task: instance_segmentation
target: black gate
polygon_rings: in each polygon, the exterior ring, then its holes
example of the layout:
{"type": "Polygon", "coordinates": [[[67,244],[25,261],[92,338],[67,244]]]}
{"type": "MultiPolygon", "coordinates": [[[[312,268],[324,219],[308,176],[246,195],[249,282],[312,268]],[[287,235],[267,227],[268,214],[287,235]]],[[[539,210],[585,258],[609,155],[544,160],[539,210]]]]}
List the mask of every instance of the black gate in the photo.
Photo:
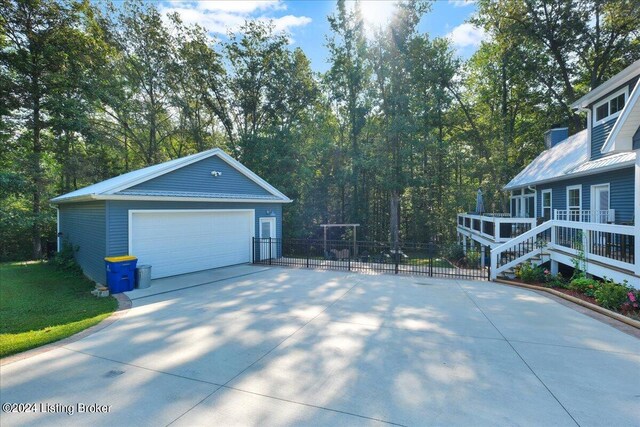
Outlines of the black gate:
{"type": "Polygon", "coordinates": [[[257,264],[300,267],[305,268],[343,270],[361,272],[376,272],[482,280],[488,280],[490,276],[489,267],[489,248],[483,246],[481,250],[469,249],[465,250],[460,243],[402,243],[397,250],[392,245],[375,242],[331,240],[290,239],[268,238],[253,238],[253,263],[257,264]]]}

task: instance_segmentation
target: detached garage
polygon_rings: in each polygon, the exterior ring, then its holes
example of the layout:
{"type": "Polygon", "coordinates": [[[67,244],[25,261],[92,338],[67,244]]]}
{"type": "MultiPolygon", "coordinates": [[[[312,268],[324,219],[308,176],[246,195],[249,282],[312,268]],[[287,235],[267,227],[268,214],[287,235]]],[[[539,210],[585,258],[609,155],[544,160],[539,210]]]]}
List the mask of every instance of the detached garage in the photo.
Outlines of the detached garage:
{"type": "Polygon", "coordinates": [[[138,257],[138,264],[152,265],[152,279],[248,262],[252,260],[252,236],[279,238],[282,234],[282,204],[292,201],[254,173],[219,149],[214,149],[125,174],[52,199],[58,210],[58,251],[65,241],[79,248],[74,256],[87,276],[99,283],[106,283],[104,257],[128,254],[138,257]]]}

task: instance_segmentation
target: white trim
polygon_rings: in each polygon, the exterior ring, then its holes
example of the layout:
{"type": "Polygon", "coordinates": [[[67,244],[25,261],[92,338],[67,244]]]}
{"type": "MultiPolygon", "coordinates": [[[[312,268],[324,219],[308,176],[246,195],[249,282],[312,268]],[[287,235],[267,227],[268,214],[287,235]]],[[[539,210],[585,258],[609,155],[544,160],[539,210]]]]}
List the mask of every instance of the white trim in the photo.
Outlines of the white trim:
{"type": "Polygon", "coordinates": [[[566,207],[568,214],[570,214],[571,208],[575,208],[575,206],[570,206],[569,203],[570,198],[569,197],[569,192],[572,190],[579,190],[579,199],[578,212],[582,212],[582,186],[583,185],[579,184],[577,185],[567,186],[566,189],[566,207]]]}
{"type": "Polygon", "coordinates": [[[277,238],[277,224],[276,217],[259,217],[259,223],[258,238],[262,238],[261,233],[262,227],[261,229],[263,221],[264,222],[268,222],[272,223],[271,234],[273,235],[272,238],[277,238]]]}
{"type": "Polygon", "coordinates": [[[605,94],[612,89],[619,86],[639,74],[640,74],[640,60],[638,60],[605,82],[596,88],[592,90],[580,98],[571,105],[572,108],[576,108],[585,107],[594,100],[605,94]]]}
{"type": "Polygon", "coordinates": [[[205,212],[250,212],[252,220],[251,223],[252,235],[255,236],[255,209],[130,209],[128,212],[128,253],[130,254],[132,250],[132,236],[133,214],[146,213],[152,214],[153,213],[183,213],[194,212],[198,213],[205,212]]]}
{"type": "Polygon", "coordinates": [[[147,196],[125,195],[86,195],[64,200],[57,202],[59,204],[75,202],[102,200],[124,200],[147,201],[158,201],[195,202],[218,202],[241,203],[274,203],[276,204],[291,203],[292,200],[286,201],[279,199],[253,199],[249,198],[245,199],[217,198],[190,197],[168,196],[147,196]]]}
{"type": "MultiPolygon", "coordinates": [[[[593,127],[594,127],[618,117],[624,110],[626,106],[629,99],[629,88],[626,84],[625,87],[613,93],[608,96],[603,100],[599,102],[592,107],[593,115],[593,127]],[[597,109],[601,106],[608,103],[615,98],[621,95],[621,94],[625,94],[625,105],[623,109],[611,114],[609,114],[603,118],[597,121],[597,109]]],[[[610,106],[608,106],[608,111],[610,111],[610,106]]]]}
{"type": "Polygon", "coordinates": [[[195,155],[187,161],[178,163],[168,168],[135,180],[103,192],[103,194],[113,195],[113,194],[152,179],[166,174],[194,163],[211,157],[216,156],[258,185],[272,194],[283,200],[290,200],[289,198],[269,184],[239,162],[218,148],[202,153],[202,156],[195,155]]]}
{"type": "Polygon", "coordinates": [[[626,101],[620,116],[614,125],[601,149],[601,153],[606,153],[611,151],[623,151],[620,149],[614,150],[614,143],[631,112],[640,97],[640,79],[636,84],[631,94],[626,101]]]}
{"type": "Polygon", "coordinates": [[[550,210],[549,215],[549,219],[553,219],[553,199],[552,201],[553,194],[552,189],[544,189],[542,190],[541,191],[541,215],[544,219],[544,209],[546,208],[544,205],[544,197],[545,193],[549,193],[549,199],[550,203],[548,209],[550,210]]]}
{"type": "Polygon", "coordinates": [[[57,226],[56,227],[56,236],[57,252],[60,252],[61,248],[61,244],[60,227],[60,211],[58,207],[56,207],[57,226]]]}
{"type": "MultiPolygon", "coordinates": [[[[171,172],[194,163],[211,157],[216,156],[274,196],[278,197],[279,202],[289,202],[293,201],[239,162],[218,148],[210,150],[182,158],[173,160],[170,166],[166,167],[156,167],[161,165],[150,166],[155,169],[148,173],[131,179],[125,183],[121,183],[101,191],[99,194],[84,194],[75,198],[65,198],[64,195],[51,199],[51,203],[58,203],[70,201],[79,201],[88,196],[114,196],[118,192],[171,172]]],[[[150,200],[148,199],[137,198],[133,200],[150,200]]],[[[186,200],[189,198],[180,198],[177,200],[186,200]]],[[[218,201],[209,199],[204,201],[218,201]]]]}
{"type": "Polygon", "coordinates": [[[603,209],[601,209],[595,205],[595,192],[597,187],[606,187],[609,194],[608,205],[607,210],[611,210],[611,198],[610,183],[602,183],[600,184],[594,184],[590,186],[590,209],[593,211],[599,211],[603,209]]]}

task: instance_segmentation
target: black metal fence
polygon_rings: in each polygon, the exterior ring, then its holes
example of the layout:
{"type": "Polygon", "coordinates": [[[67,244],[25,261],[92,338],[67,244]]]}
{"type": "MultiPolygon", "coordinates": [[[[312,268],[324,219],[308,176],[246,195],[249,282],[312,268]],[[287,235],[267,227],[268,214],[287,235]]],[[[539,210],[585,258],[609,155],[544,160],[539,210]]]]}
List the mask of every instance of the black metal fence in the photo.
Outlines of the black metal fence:
{"type": "Polygon", "coordinates": [[[388,273],[483,280],[489,280],[490,250],[484,247],[480,250],[474,249],[465,250],[460,243],[404,243],[396,250],[392,245],[376,242],[332,240],[289,239],[267,238],[253,238],[253,264],[259,264],[300,267],[306,268],[388,273]]]}

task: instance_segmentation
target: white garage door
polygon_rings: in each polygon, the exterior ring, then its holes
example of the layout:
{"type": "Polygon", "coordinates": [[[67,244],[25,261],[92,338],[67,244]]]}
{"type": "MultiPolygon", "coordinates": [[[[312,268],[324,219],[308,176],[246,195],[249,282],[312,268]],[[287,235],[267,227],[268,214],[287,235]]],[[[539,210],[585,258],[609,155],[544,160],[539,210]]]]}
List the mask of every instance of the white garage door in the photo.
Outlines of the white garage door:
{"type": "Polygon", "coordinates": [[[183,211],[130,211],[129,238],[130,254],[138,257],[138,264],[152,265],[152,279],[242,263],[251,262],[251,242],[254,231],[254,214],[252,210],[185,210],[183,211]]]}

